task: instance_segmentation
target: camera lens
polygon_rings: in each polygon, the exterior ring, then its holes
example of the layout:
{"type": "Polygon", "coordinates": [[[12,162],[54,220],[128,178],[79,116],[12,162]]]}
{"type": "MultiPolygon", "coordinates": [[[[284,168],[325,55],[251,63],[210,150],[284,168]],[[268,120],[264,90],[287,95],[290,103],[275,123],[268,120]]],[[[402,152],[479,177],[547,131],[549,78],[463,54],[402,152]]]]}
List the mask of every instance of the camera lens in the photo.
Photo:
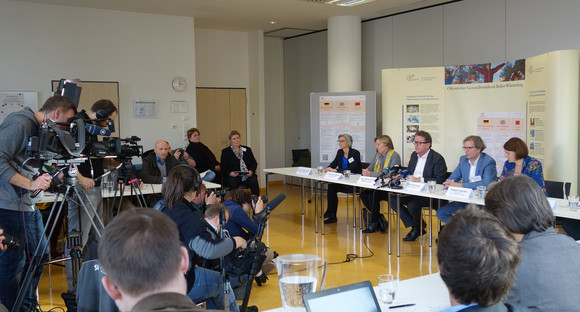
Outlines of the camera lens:
{"type": "Polygon", "coordinates": [[[8,234],[5,233],[1,235],[5,237],[5,240],[1,243],[9,248],[7,249],[13,250],[17,250],[20,246],[20,241],[14,237],[8,234]]]}

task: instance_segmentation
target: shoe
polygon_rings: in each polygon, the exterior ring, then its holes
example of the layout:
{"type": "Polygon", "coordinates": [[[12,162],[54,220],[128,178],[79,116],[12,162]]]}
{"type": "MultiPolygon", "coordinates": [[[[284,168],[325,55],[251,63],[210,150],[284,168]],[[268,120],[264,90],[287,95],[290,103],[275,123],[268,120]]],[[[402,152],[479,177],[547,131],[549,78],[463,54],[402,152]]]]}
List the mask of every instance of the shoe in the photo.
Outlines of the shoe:
{"type": "Polygon", "coordinates": [[[331,215],[328,211],[328,209],[324,214],[324,216],[323,214],[324,219],[331,217],[331,215]]]}
{"type": "Polygon", "coordinates": [[[331,217],[327,218],[325,221],[324,219],[324,224],[328,224],[337,223],[337,218],[335,217],[331,217]]]}
{"type": "Polygon", "coordinates": [[[366,234],[370,233],[374,233],[376,231],[380,229],[382,230],[380,225],[379,222],[374,222],[376,223],[371,223],[367,228],[362,231],[362,233],[366,233],[366,234]]]}
{"type": "Polygon", "coordinates": [[[273,251],[274,257],[273,255],[273,259],[277,258],[279,255],[276,251],[273,251]]]}
{"type": "Polygon", "coordinates": [[[256,276],[255,279],[256,282],[258,286],[262,286],[262,284],[265,284],[268,279],[267,275],[265,274],[261,274],[260,276],[256,276]]]}
{"type": "MultiPolygon", "coordinates": [[[[259,312],[258,307],[256,306],[247,306],[246,308],[246,312],[259,312]]],[[[240,307],[240,312],[241,310],[241,305],[240,307]]]]}
{"type": "MultiPolygon", "coordinates": [[[[420,235],[420,233],[418,227],[413,227],[412,229],[403,240],[404,241],[415,241],[420,235]]],[[[422,234],[426,234],[426,233],[425,229],[422,229],[422,234]]]]}
{"type": "Polygon", "coordinates": [[[263,274],[267,274],[274,270],[275,269],[275,265],[273,261],[269,261],[271,262],[267,262],[262,265],[261,269],[263,273],[263,274]]]}
{"type": "Polygon", "coordinates": [[[386,219],[385,219],[383,215],[380,215],[379,222],[381,234],[383,234],[387,231],[388,227],[388,223],[386,219]]]}

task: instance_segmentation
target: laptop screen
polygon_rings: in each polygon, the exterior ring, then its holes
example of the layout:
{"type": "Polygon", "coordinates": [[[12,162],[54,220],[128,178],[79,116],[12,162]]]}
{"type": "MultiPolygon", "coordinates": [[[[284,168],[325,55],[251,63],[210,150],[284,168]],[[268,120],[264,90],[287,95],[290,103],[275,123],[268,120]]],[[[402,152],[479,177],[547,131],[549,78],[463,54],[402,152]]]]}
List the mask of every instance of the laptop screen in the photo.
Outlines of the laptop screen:
{"type": "Polygon", "coordinates": [[[372,287],[371,281],[367,281],[358,283],[334,288],[317,292],[306,294],[303,297],[307,312],[325,312],[329,311],[338,312],[350,312],[354,311],[361,312],[381,312],[381,310],[372,287]]]}

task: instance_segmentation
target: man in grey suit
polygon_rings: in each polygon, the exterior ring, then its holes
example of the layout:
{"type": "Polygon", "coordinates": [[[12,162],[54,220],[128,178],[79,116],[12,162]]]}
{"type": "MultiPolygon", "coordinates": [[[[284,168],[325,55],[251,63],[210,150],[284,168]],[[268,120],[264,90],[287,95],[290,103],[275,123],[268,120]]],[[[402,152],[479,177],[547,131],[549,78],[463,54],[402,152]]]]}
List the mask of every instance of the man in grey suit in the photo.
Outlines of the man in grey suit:
{"type": "MultiPolygon", "coordinates": [[[[449,178],[443,184],[447,187],[451,186],[475,189],[479,186],[487,186],[492,182],[497,181],[497,174],[496,163],[494,159],[483,151],[486,147],[481,137],[473,135],[466,137],[463,141],[463,148],[465,155],[461,157],[458,165],[449,178]]],[[[454,213],[459,209],[464,209],[467,204],[455,201],[448,204],[437,210],[437,217],[443,222],[448,223],[454,213]]]]}
{"type": "MultiPolygon", "coordinates": [[[[405,180],[417,182],[426,182],[433,180],[441,185],[445,180],[447,169],[444,158],[438,153],[431,149],[432,145],[432,139],[430,134],[425,131],[417,131],[414,137],[414,142],[415,150],[412,154],[408,166],[409,175],[405,180]]],[[[429,206],[429,198],[418,196],[408,196],[400,198],[401,209],[400,210],[400,217],[406,227],[413,227],[403,240],[406,241],[414,241],[423,233],[424,235],[426,225],[421,216],[421,207],[429,206]]],[[[397,208],[396,196],[390,199],[390,206],[395,212],[397,208]]]]}
{"type": "Polygon", "coordinates": [[[534,180],[525,175],[517,175],[506,179],[492,186],[485,198],[485,210],[496,216],[508,229],[514,236],[521,246],[521,263],[516,274],[516,280],[510,292],[506,302],[513,303],[519,303],[534,311],[578,311],[580,307],[580,297],[578,291],[580,284],[580,245],[568,236],[560,234],[552,227],[554,217],[550,206],[543,191],[534,180]]]}

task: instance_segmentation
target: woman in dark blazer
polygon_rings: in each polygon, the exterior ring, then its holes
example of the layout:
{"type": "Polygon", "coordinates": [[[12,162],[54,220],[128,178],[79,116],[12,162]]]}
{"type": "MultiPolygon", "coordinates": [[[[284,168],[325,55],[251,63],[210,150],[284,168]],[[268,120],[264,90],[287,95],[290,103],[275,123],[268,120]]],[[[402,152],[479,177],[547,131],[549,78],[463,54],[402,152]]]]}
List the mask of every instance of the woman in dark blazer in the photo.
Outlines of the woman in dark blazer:
{"type": "MultiPolygon", "coordinates": [[[[339,149],[335,158],[325,170],[325,172],[342,172],[347,169],[351,171],[354,174],[361,174],[362,170],[360,156],[360,152],[357,150],[352,148],[352,143],[353,141],[351,136],[347,134],[340,134],[338,137],[339,149]]],[[[324,224],[337,223],[336,212],[337,214],[338,199],[337,192],[345,192],[352,193],[354,187],[340,184],[329,184],[327,194],[327,209],[324,215],[325,219],[324,224]]]]}
{"type": "Polygon", "coordinates": [[[232,189],[243,187],[249,187],[253,195],[259,195],[259,186],[256,174],[256,170],[258,165],[250,147],[240,145],[240,133],[234,129],[230,134],[229,138],[231,145],[228,147],[223,149],[221,155],[221,168],[224,180],[224,185],[232,189]]]}

